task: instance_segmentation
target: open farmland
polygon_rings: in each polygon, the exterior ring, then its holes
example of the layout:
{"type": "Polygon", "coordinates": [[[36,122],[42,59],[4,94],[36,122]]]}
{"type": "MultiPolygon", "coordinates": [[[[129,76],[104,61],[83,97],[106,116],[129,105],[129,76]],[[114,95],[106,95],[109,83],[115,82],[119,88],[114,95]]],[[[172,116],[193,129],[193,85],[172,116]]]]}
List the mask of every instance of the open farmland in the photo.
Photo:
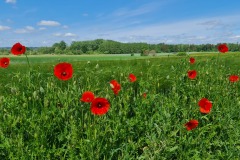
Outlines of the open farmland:
{"type": "Polygon", "coordinates": [[[0,159],[7,159],[130,159],[236,159],[240,157],[240,92],[240,82],[229,82],[229,75],[240,75],[239,65],[240,59],[240,53],[217,54],[192,54],[196,61],[193,65],[189,63],[189,57],[167,56],[148,57],[126,56],[82,56],[35,56],[29,57],[30,69],[24,56],[12,57],[8,68],[0,68],[0,116],[1,120],[0,127],[0,159]],[[96,97],[104,97],[110,102],[110,109],[105,115],[99,116],[91,113],[90,104],[79,101],[84,91],[92,91],[96,97]],[[72,64],[74,72],[72,78],[67,81],[62,81],[56,78],[53,73],[54,66],[60,62],[68,62],[72,64]],[[203,97],[211,101],[212,107],[210,113],[204,114],[199,111],[198,103],[203,97]],[[109,84],[110,80],[117,80],[122,87],[118,95],[114,94],[109,84]],[[190,131],[186,130],[184,124],[195,118],[199,123],[197,127],[190,131]],[[193,80],[189,79],[187,74],[188,70],[197,70],[197,76],[193,80]],[[138,78],[135,82],[130,82],[128,77],[131,72],[138,78]],[[142,96],[145,92],[146,97],[142,96]]]}

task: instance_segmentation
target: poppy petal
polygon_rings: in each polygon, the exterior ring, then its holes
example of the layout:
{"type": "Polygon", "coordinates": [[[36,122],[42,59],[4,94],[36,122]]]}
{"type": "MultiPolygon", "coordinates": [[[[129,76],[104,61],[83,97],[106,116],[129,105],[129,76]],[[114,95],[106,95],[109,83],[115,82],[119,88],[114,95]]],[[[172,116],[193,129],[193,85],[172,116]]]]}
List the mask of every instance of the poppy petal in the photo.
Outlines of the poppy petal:
{"type": "Polygon", "coordinates": [[[239,77],[236,75],[233,75],[229,76],[229,81],[231,82],[235,82],[239,81],[239,77]]]}
{"type": "Polygon", "coordinates": [[[195,58],[192,57],[191,56],[189,60],[190,64],[194,64],[195,62],[195,58]]]}
{"type": "Polygon", "coordinates": [[[115,80],[111,80],[110,82],[110,86],[112,89],[115,95],[117,95],[121,89],[121,85],[115,80]]]}
{"type": "Polygon", "coordinates": [[[7,68],[8,67],[10,62],[10,58],[2,57],[4,58],[0,58],[0,67],[5,68],[7,68]]]}
{"type": "Polygon", "coordinates": [[[70,80],[68,79],[72,78],[73,73],[73,69],[71,64],[66,62],[61,63],[57,64],[54,68],[54,74],[58,79],[63,80],[70,80]]]}
{"type": "Polygon", "coordinates": [[[222,53],[224,53],[228,52],[228,48],[226,44],[220,44],[218,47],[218,51],[222,53]]]}
{"type": "Polygon", "coordinates": [[[97,98],[96,98],[92,101],[90,110],[91,110],[92,113],[96,115],[102,115],[107,113],[110,107],[110,104],[107,99],[99,97],[97,98]]]}
{"type": "Polygon", "coordinates": [[[210,112],[212,107],[212,103],[206,98],[202,98],[198,103],[198,104],[200,107],[200,112],[206,114],[210,112]]]}
{"type": "Polygon", "coordinates": [[[195,79],[197,75],[197,74],[196,70],[192,70],[188,71],[188,77],[191,79],[195,79]]]}
{"type": "Polygon", "coordinates": [[[11,53],[14,55],[20,55],[25,53],[26,49],[27,48],[19,43],[17,43],[13,45],[11,49],[11,53]]]}
{"type": "Polygon", "coordinates": [[[191,120],[185,124],[186,129],[189,131],[197,127],[199,123],[197,120],[193,119],[194,120],[191,120]]]}
{"type": "Polygon", "coordinates": [[[94,99],[94,93],[90,91],[87,91],[83,93],[81,98],[80,101],[88,103],[92,102],[94,99]]]}
{"type": "Polygon", "coordinates": [[[129,75],[129,81],[131,82],[135,82],[137,79],[135,75],[131,73],[129,75]]]}

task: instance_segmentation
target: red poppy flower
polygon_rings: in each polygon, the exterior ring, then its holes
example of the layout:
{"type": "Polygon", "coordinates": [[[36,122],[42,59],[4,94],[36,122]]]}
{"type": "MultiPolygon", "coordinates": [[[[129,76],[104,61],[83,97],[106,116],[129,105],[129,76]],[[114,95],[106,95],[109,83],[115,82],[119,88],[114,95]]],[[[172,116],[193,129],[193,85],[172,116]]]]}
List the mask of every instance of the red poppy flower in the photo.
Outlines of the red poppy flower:
{"type": "Polygon", "coordinates": [[[17,43],[13,45],[11,49],[11,53],[15,55],[20,55],[25,53],[26,49],[27,48],[19,43],[17,43]]]}
{"type": "Polygon", "coordinates": [[[111,80],[110,83],[110,85],[115,95],[117,95],[121,89],[121,85],[115,80],[111,80]]]}
{"type": "Polygon", "coordinates": [[[147,94],[148,93],[144,93],[142,94],[143,98],[146,98],[147,94]]]}
{"type": "Polygon", "coordinates": [[[201,113],[205,113],[206,114],[210,112],[212,107],[212,103],[206,98],[202,98],[198,103],[198,104],[200,107],[200,111],[201,113]]]}
{"type": "Polygon", "coordinates": [[[129,73],[129,81],[131,82],[135,82],[137,79],[135,75],[131,73],[130,75],[129,73]]]}
{"type": "Polygon", "coordinates": [[[5,68],[7,68],[10,62],[10,58],[2,57],[4,58],[0,58],[0,67],[5,68]]]}
{"type": "Polygon", "coordinates": [[[87,91],[83,93],[81,98],[80,101],[89,103],[93,101],[94,99],[94,93],[91,92],[91,91],[87,91]]]}
{"type": "Polygon", "coordinates": [[[231,82],[235,82],[239,81],[239,77],[236,75],[231,75],[229,78],[230,83],[231,82]]]}
{"type": "Polygon", "coordinates": [[[195,58],[192,57],[191,56],[189,60],[190,64],[194,64],[195,62],[195,58]]]}
{"type": "Polygon", "coordinates": [[[71,64],[69,63],[64,62],[62,63],[57,64],[54,68],[54,74],[58,79],[63,80],[68,80],[72,77],[73,73],[73,69],[71,64]]]}
{"type": "Polygon", "coordinates": [[[188,71],[188,77],[191,79],[195,79],[197,75],[197,74],[196,70],[192,70],[188,71]]]}
{"type": "Polygon", "coordinates": [[[102,115],[107,113],[110,107],[110,104],[107,99],[103,98],[99,98],[101,97],[97,98],[96,98],[92,101],[91,108],[90,108],[92,113],[96,115],[102,115]]]}
{"type": "Polygon", "coordinates": [[[186,129],[189,131],[197,127],[199,122],[197,122],[199,121],[194,119],[192,120],[191,120],[185,124],[186,129]]]}
{"type": "Polygon", "coordinates": [[[218,51],[224,53],[228,52],[228,48],[226,44],[220,44],[218,47],[218,51]]]}

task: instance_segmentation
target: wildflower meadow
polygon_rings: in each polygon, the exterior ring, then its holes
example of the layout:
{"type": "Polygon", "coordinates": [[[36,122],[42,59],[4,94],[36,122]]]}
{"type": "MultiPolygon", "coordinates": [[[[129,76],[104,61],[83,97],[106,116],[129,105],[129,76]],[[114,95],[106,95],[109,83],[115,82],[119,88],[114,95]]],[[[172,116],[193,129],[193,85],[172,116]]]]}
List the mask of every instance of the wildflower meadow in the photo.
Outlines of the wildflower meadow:
{"type": "Polygon", "coordinates": [[[141,160],[150,159],[154,160],[165,159],[238,159],[240,155],[240,97],[239,70],[240,54],[228,52],[227,44],[218,45],[218,53],[210,54],[196,54],[184,56],[178,56],[146,57],[142,59],[117,60],[67,61],[61,58],[53,62],[43,62],[31,63],[31,57],[26,54],[26,47],[19,43],[15,43],[10,50],[13,56],[0,57],[0,159],[103,159],[137,159],[141,160]],[[25,56],[20,63],[14,61],[21,56],[25,56]]]}

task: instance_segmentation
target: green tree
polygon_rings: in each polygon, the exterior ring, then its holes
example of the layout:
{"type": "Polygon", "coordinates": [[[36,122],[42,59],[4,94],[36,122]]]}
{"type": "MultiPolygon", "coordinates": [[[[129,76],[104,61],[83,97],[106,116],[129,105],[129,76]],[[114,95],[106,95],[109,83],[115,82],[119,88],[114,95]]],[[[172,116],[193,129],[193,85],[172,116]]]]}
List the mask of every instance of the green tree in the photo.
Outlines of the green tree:
{"type": "Polygon", "coordinates": [[[60,43],[55,43],[51,46],[54,48],[54,52],[57,54],[63,54],[65,49],[66,49],[67,45],[66,42],[62,41],[58,42],[60,43]]]}

